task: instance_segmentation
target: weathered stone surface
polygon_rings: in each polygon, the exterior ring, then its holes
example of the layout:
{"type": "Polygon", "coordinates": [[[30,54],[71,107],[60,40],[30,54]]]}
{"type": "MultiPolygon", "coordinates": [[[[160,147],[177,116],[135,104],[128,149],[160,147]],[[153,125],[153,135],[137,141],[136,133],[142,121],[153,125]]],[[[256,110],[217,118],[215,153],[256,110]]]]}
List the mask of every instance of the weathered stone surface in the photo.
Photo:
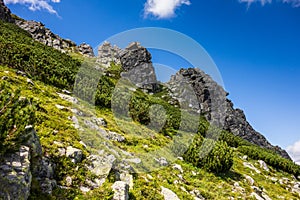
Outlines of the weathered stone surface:
{"type": "Polygon", "coordinates": [[[86,56],[89,57],[93,57],[95,56],[93,50],[93,49],[89,44],[83,43],[78,46],[78,50],[81,54],[86,56]]]}
{"type": "Polygon", "coordinates": [[[94,55],[93,48],[89,45],[85,43],[83,43],[78,46],[72,41],[68,39],[64,39],[59,36],[60,35],[55,34],[49,29],[45,27],[45,25],[40,22],[33,21],[29,21],[21,19],[15,20],[11,19],[11,21],[6,15],[2,17],[9,19],[8,20],[11,22],[15,22],[15,24],[21,28],[29,33],[32,37],[32,38],[41,43],[54,48],[64,53],[71,52],[77,52],[85,56],[90,57],[94,57],[94,55]]]}
{"type": "Polygon", "coordinates": [[[245,175],[245,178],[247,182],[248,182],[250,186],[253,186],[255,182],[253,178],[247,175],[245,175]]]}
{"type": "Polygon", "coordinates": [[[125,137],[117,133],[109,131],[106,137],[108,139],[112,141],[123,142],[125,141],[125,137]]]}
{"type": "Polygon", "coordinates": [[[128,200],[129,198],[129,188],[128,184],[122,181],[119,181],[115,182],[112,186],[112,188],[114,192],[113,200],[128,200]]]}
{"type": "Polygon", "coordinates": [[[180,200],[176,194],[172,191],[171,190],[166,188],[162,186],[161,187],[161,193],[164,197],[165,200],[180,200]]]}
{"type": "Polygon", "coordinates": [[[269,172],[269,169],[266,163],[262,160],[258,160],[259,164],[260,164],[260,168],[261,168],[266,171],[269,172]]]}
{"type": "MultiPolygon", "coordinates": [[[[200,113],[203,114],[210,123],[226,130],[254,144],[261,146],[261,147],[273,150],[285,158],[290,159],[290,158],[286,151],[277,146],[272,146],[263,135],[254,130],[247,120],[243,111],[239,109],[235,109],[233,104],[226,96],[229,94],[209,76],[199,69],[191,68],[187,69],[181,69],[176,75],[172,76],[170,80],[167,84],[170,90],[170,94],[173,98],[178,100],[182,104],[187,104],[191,108],[200,113]],[[190,87],[183,87],[183,85],[190,85],[194,91],[190,92],[190,87]],[[194,94],[197,98],[193,98],[194,94]]],[[[176,102],[169,102],[174,104],[176,102]]]]}
{"type": "Polygon", "coordinates": [[[169,165],[169,163],[166,158],[162,157],[160,158],[155,158],[155,159],[161,166],[165,166],[169,165]]]}
{"type": "Polygon", "coordinates": [[[11,13],[10,9],[7,8],[3,1],[4,0],[0,0],[0,19],[6,22],[14,23],[12,22],[16,21],[11,17],[11,13]]]}
{"type": "Polygon", "coordinates": [[[54,179],[54,169],[55,167],[52,163],[48,158],[42,156],[42,149],[39,138],[36,133],[32,126],[26,126],[24,136],[27,140],[23,144],[17,152],[8,154],[1,158],[0,165],[0,198],[5,199],[27,199],[29,195],[31,186],[32,179],[35,179],[39,184],[41,191],[46,194],[51,194],[53,189],[56,185],[56,181],[54,179]]]}
{"type": "Polygon", "coordinates": [[[86,182],[90,188],[90,189],[94,190],[92,189],[96,189],[102,186],[102,185],[105,181],[106,180],[105,178],[99,179],[97,178],[93,180],[86,180],[86,182]]]}
{"type": "Polygon", "coordinates": [[[58,93],[57,93],[61,99],[62,98],[64,100],[65,100],[71,103],[78,104],[79,103],[78,99],[69,95],[58,93]]]}
{"type": "Polygon", "coordinates": [[[122,173],[121,175],[120,173],[120,181],[122,181],[126,183],[129,187],[129,189],[133,189],[134,184],[133,181],[133,176],[130,174],[126,173],[122,173]]]}
{"type": "Polygon", "coordinates": [[[177,164],[174,164],[172,168],[180,172],[181,173],[183,173],[183,169],[182,169],[181,165],[177,164]]]}
{"type": "Polygon", "coordinates": [[[68,146],[66,149],[66,156],[70,158],[71,158],[72,162],[77,163],[81,161],[82,159],[82,154],[83,156],[82,150],[75,148],[71,146],[68,146]]]}
{"type": "Polygon", "coordinates": [[[146,63],[151,63],[152,56],[151,55],[146,48],[142,47],[139,42],[134,42],[129,45],[129,46],[125,48],[125,50],[121,52],[120,58],[122,66],[122,67],[125,71],[129,71],[133,69],[134,68],[139,67],[141,64],[146,63]]]}
{"type": "Polygon", "coordinates": [[[243,165],[248,168],[255,171],[255,172],[259,174],[260,173],[261,173],[259,170],[250,163],[246,162],[243,162],[243,165]]]}
{"type": "Polygon", "coordinates": [[[98,50],[97,63],[98,63],[105,67],[110,67],[111,62],[115,63],[116,64],[120,64],[120,56],[121,50],[120,48],[116,46],[112,46],[109,42],[105,42],[100,46],[99,45],[98,50]]]}
{"type": "Polygon", "coordinates": [[[111,155],[92,155],[88,157],[89,165],[87,165],[87,167],[91,172],[97,176],[103,177],[107,177],[113,166],[116,160],[115,156],[111,155]]]}
{"type": "Polygon", "coordinates": [[[4,200],[15,199],[27,199],[30,194],[31,183],[32,179],[32,175],[30,169],[30,148],[27,146],[21,146],[18,152],[11,154],[6,155],[6,156],[0,160],[4,160],[0,164],[0,199],[6,199],[4,200]]]}
{"type": "Polygon", "coordinates": [[[61,51],[66,52],[75,48],[76,44],[72,41],[63,39],[57,35],[53,33],[50,29],[46,28],[44,24],[35,21],[17,20],[16,25],[28,32],[35,40],[40,42],[46,45],[54,48],[61,51]]]}
{"type": "Polygon", "coordinates": [[[142,47],[139,42],[134,42],[124,49],[120,55],[120,60],[122,67],[124,71],[121,75],[122,77],[127,79],[129,80],[138,87],[147,90],[148,92],[152,92],[157,90],[158,88],[156,76],[151,60],[152,59],[151,55],[146,48],[142,47]]]}

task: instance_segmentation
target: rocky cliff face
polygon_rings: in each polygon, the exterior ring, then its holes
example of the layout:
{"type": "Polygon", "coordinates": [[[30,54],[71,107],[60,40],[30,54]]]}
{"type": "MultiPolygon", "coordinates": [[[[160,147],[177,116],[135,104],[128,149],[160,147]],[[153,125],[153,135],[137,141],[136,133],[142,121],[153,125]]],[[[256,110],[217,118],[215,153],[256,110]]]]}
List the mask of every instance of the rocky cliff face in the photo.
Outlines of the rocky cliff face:
{"type": "Polygon", "coordinates": [[[11,12],[5,5],[3,1],[4,0],[0,0],[0,19],[6,22],[14,23],[12,22],[14,22],[14,20],[11,16],[11,12]]]}
{"type": "Polygon", "coordinates": [[[228,94],[225,90],[214,81],[213,81],[211,77],[198,69],[191,68],[187,69],[182,69],[175,75],[171,79],[168,84],[172,91],[174,91],[170,94],[177,98],[183,98],[190,99],[190,97],[183,94],[187,93],[183,90],[176,91],[176,88],[180,88],[181,82],[186,82],[193,87],[195,93],[197,97],[197,101],[190,102],[192,108],[200,108],[199,112],[205,116],[207,120],[211,122],[212,124],[220,126],[224,129],[229,131],[236,135],[241,137],[252,143],[268,149],[274,150],[284,158],[290,159],[288,153],[284,150],[277,146],[272,146],[263,135],[253,129],[253,127],[249,124],[243,111],[239,109],[235,109],[233,103],[226,97],[228,94]]]}

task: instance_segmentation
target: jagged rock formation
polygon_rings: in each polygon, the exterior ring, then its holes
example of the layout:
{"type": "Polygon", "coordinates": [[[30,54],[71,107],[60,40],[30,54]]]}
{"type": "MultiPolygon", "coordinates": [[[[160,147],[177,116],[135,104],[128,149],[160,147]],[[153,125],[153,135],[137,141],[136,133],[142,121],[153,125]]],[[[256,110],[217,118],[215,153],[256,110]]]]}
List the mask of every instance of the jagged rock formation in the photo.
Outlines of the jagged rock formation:
{"type": "Polygon", "coordinates": [[[213,124],[218,126],[222,126],[225,118],[225,111],[226,113],[225,103],[226,97],[228,93],[220,86],[202,71],[196,68],[190,68],[188,69],[181,69],[176,75],[172,76],[170,80],[167,84],[169,89],[172,91],[170,95],[181,101],[186,100],[190,104],[189,107],[204,115],[209,122],[213,124]],[[192,89],[194,91],[189,91],[192,89]]]}
{"type": "Polygon", "coordinates": [[[121,75],[123,77],[128,79],[138,87],[146,90],[149,92],[157,91],[158,85],[154,68],[151,61],[152,57],[151,55],[146,48],[142,47],[139,42],[133,42],[127,47],[122,52],[120,56],[120,60],[122,67],[124,71],[121,75]]]}
{"type": "Polygon", "coordinates": [[[109,42],[104,42],[100,47],[99,45],[98,49],[97,63],[99,63],[104,67],[110,67],[111,62],[115,63],[116,64],[120,64],[120,56],[119,56],[122,50],[118,47],[116,45],[112,46],[109,42]]]}
{"type": "Polygon", "coordinates": [[[14,23],[21,28],[29,33],[35,40],[40,42],[48,46],[52,47],[65,53],[68,52],[78,52],[85,56],[90,57],[94,57],[94,55],[93,48],[89,45],[85,43],[83,43],[78,46],[72,41],[67,39],[64,39],[59,36],[55,34],[49,29],[45,27],[45,25],[40,22],[32,21],[28,21],[23,19],[17,18],[19,19],[15,19],[11,16],[11,12],[10,9],[6,7],[3,1],[4,0],[0,0],[0,19],[6,22],[14,23]]]}
{"type": "Polygon", "coordinates": [[[30,192],[33,180],[37,181],[42,192],[46,194],[52,194],[52,189],[56,186],[56,182],[54,179],[54,165],[50,162],[48,158],[42,156],[42,148],[38,137],[32,126],[28,126],[25,131],[26,132],[25,137],[29,139],[23,143],[17,152],[6,154],[0,161],[0,198],[5,200],[14,199],[28,199],[30,192]]]}
{"type": "Polygon", "coordinates": [[[19,27],[30,33],[31,35],[35,40],[40,42],[48,46],[52,47],[56,49],[64,52],[71,51],[75,49],[76,45],[75,43],[69,40],[62,39],[62,38],[50,31],[50,29],[46,28],[44,24],[35,21],[17,20],[16,23],[19,27]]]}
{"type": "Polygon", "coordinates": [[[113,62],[116,64],[121,64],[122,68],[124,71],[121,75],[122,77],[127,79],[131,81],[135,85],[139,88],[141,88],[150,92],[156,91],[158,87],[155,71],[151,61],[152,57],[146,48],[142,47],[139,42],[133,42],[127,47],[123,50],[116,46],[112,46],[109,42],[104,42],[98,49],[98,53],[97,62],[104,67],[109,67],[111,62],[113,62]]]}
{"type": "Polygon", "coordinates": [[[282,149],[278,146],[274,146],[270,144],[264,136],[258,132],[254,130],[252,126],[248,122],[244,113],[241,109],[235,109],[233,103],[229,100],[227,98],[227,104],[226,117],[225,122],[224,129],[229,131],[236,135],[240,136],[241,137],[254,144],[256,144],[264,148],[270,149],[275,151],[280,154],[283,158],[291,159],[286,151],[282,149]]]}
{"type": "Polygon", "coordinates": [[[235,109],[233,103],[225,97],[229,94],[225,90],[214,81],[213,81],[211,77],[199,69],[190,68],[188,69],[182,69],[174,76],[172,76],[168,84],[172,92],[171,95],[176,98],[184,98],[188,100],[192,98],[185,94],[188,93],[183,89],[179,86],[184,82],[185,82],[192,86],[197,97],[197,101],[190,102],[192,108],[200,107],[200,111],[206,118],[209,121],[215,125],[222,126],[220,127],[231,132],[236,135],[241,137],[254,144],[256,144],[264,148],[270,149],[275,151],[281,155],[282,157],[290,159],[290,158],[286,151],[277,146],[272,146],[263,135],[254,130],[247,120],[245,115],[243,111],[239,109],[235,109]],[[181,88],[181,90],[177,89],[175,88],[181,88]]]}
{"type": "Polygon", "coordinates": [[[78,52],[85,56],[90,57],[94,57],[94,55],[93,48],[89,45],[85,43],[83,43],[78,46],[73,41],[66,39],[64,39],[59,36],[55,34],[49,29],[45,27],[45,25],[39,22],[33,21],[20,20],[16,20],[16,25],[28,32],[29,32],[34,39],[48,46],[52,47],[65,53],[68,52],[78,52]]]}
{"type": "Polygon", "coordinates": [[[12,22],[14,22],[14,20],[11,16],[11,12],[5,5],[3,1],[4,0],[0,0],[0,19],[6,22],[14,23],[12,22]]]}
{"type": "Polygon", "coordinates": [[[83,55],[85,55],[89,57],[93,57],[95,56],[93,50],[93,49],[89,44],[83,43],[78,46],[78,51],[83,55]]]}

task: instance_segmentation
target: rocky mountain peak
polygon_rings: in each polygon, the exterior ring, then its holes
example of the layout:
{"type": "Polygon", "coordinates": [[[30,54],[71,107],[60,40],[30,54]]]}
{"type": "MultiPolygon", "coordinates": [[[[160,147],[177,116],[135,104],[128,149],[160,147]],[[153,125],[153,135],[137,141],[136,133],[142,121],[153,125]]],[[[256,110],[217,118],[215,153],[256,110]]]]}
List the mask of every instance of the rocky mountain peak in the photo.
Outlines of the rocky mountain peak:
{"type": "Polygon", "coordinates": [[[4,0],[0,0],[0,19],[6,22],[8,22],[13,23],[14,21],[14,19],[12,18],[10,9],[6,7],[6,6],[3,1],[4,0]]]}
{"type": "Polygon", "coordinates": [[[142,65],[146,63],[150,64],[152,63],[151,61],[152,57],[148,50],[146,48],[142,47],[140,43],[136,42],[132,42],[128,47],[126,47],[124,51],[123,50],[120,56],[120,60],[122,64],[122,68],[126,71],[128,71],[138,66],[142,65]]]}
{"type": "Polygon", "coordinates": [[[113,47],[109,42],[105,41],[103,44],[98,47],[98,51],[97,62],[101,64],[101,65],[105,67],[109,67],[111,62],[115,63],[116,64],[120,64],[120,61],[119,56],[121,52],[121,49],[115,45],[113,47]]]}
{"type": "Polygon", "coordinates": [[[176,75],[172,76],[168,84],[174,92],[178,87],[177,91],[172,93],[173,96],[181,98],[191,99],[190,96],[182,95],[187,93],[183,90],[179,89],[182,82],[186,82],[193,87],[196,96],[198,101],[190,102],[192,108],[200,108],[199,112],[203,114],[210,123],[221,126],[220,128],[222,128],[252,143],[264,148],[273,150],[279,154],[284,158],[291,159],[286,151],[277,146],[271,145],[266,138],[252,127],[247,120],[243,110],[234,108],[234,104],[227,97],[228,93],[209,76],[199,69],[190,68],[188,69],[181,69],[176,75]]]}

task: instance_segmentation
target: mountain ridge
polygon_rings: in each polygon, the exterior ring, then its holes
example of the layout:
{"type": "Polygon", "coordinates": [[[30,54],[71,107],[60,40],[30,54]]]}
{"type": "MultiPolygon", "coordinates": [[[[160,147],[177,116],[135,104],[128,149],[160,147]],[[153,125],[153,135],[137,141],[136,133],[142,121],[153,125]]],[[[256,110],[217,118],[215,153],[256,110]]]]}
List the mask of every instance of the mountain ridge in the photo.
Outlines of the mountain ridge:
{"type": "MultiPolygon", "coordinates": [[[[7,199],[112,199],[116,200],[131,199],[195,199],[300,199],[300,168],[291,161],[283,158],[271,148],[267,150],[251,143],[235,135],[241,136],[251,128],[241,110],[236,110],[227,98],[227,92],[202,71],[193,68],[180,70],[166,86],[157,82],[152,65],[151,54],[138,43],[132,43],[125,50],[106,44],[99,48],[100,56],[96,57],[84,56],[78,51],[63,51],[45,43],[30,33],[24,31],[12,23],[4,23],[0,20],[0,78],[0,131],[0,159],[0,198],[7,199]],[[196,124],[197,130],[192,142],[184,153],[181,149],[183,143],[175,139],[181,135],[189,135],[196,124]],[[187,92],[183,90],[177,91],[180,80],[192,86],[198,98],[194,99],[184,96],[187,92]],[[165,151],[163,155],[152,153],[174,142],[170,152],[181,152],[180,156],[172,160],[165,151]],[[151,111],[157,114],[166,111],[166,119],[151,120],[151,111]],[[203,158],[198,154],[202,147],[207,148],[211,145],[215,147],[203,158]],[[119,79],[130,79],[134,84],[127,88],[126,84],[119,86],[119,79]],[[154,166],[155,170],[138,171],[137,164],[148,169],[149,163],[154,166]],[[180,110],[185,112],[186,120],[181,129],[180,110]],[[152,130],[151,125],[159,126],[164,125],[161,131],[152,130]],[[112,109],[121,110],[119,119],[112,109]],[[128,107],[132,121],[125,117],[128,107]],[[216,129],[213,125],[221,125],[225,130],[216,129]],[[140,79],[143,74],[149,75],[146,80],[140,79]],[[199,118],[193,118],[200,113],[204,115],[199,118]],[[75,83],[77,90],[70,91],[75,83]],[[126,101],[131,94],[131,104],[126,101]],[[100,82],[95,86],[93,78],[100,82]],[[218,138],[214,138],[214,133],[220,134],[218,138]],[[180,104],[186,104],[183,110],[180,104]],[[90,106],[89,101],[95,104],[90,106]]],[[[264,147],[268,145],[266,138],[259,138],[264,147]]],[[[38,24],[36,30],[44,29],[43,24],[38,24]]],[[[248,135],[248,140],[254,139],[248,135]]]]}

